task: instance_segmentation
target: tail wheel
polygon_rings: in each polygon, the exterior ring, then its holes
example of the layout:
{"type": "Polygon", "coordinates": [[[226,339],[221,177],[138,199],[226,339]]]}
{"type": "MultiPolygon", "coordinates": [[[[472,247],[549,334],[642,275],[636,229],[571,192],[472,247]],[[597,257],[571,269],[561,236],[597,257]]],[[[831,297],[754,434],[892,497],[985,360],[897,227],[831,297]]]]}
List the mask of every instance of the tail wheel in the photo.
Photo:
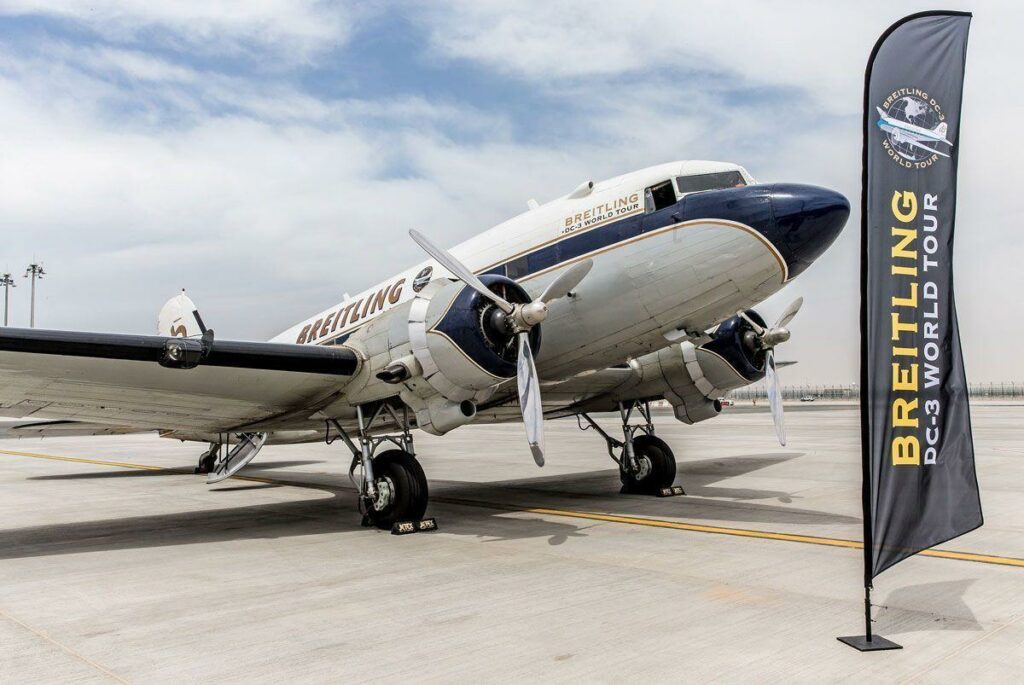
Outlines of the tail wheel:
{"type": "Polygon", "coordinates": [[[373,467],[377,492],[377,498],[366,503],[365,512],[371,523],[380,529],[390,529],[396,521],[418,521],[422,519],[426,510],[428,499],[428,488],[426,478],[421,466],[412,454],[396,449],[387,451],[374,458],[373,467]]]}
{"type": "Polygon", "coordinates": [[[676,474],[676,464],[673,452],[664,441],[652,435],[644,434],[633,439],[633,449],[640,467],[637,473],[631,473],[620,467],[620,478],[623,484],[623,492],[637,494],[654,494],[663,488],[668,488],[673,484],[676,474]]]}

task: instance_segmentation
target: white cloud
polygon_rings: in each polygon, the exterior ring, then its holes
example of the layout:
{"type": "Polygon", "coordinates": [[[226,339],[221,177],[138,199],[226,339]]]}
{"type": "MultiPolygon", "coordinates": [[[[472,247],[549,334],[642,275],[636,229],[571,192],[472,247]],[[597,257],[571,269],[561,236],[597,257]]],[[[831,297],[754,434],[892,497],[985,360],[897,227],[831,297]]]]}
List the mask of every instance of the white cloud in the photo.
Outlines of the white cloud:
{"type": "MultiPolygon", "coordinates": [[[[212,324],[233,337],[266,338],[310,313],[336,302],[344,290],[355,292],[422,257],[405,233],[416,225],[449,245],[523,209],[528,190],[543,197],[553,191],[528,173],[532,160],[551,166],[548,152],[503,144],[503,120],[471,108],[404,96],[382,101],[319,99],[285,84],[198,72],[136,51],[55,44],[42,47],[43,58],[0,53],[0,129],[9,132],[0,161],[0,231],[6,236],[0,267],[9,255],[44,257],[51,274],[40,290],[42,326],[149,332],[153,311],[180,286],[188,287],[212,324]],[[462,133],[487,132],[491,142],[483,145],[455,144],[438,130],[455,127],[462,133]],[[171,115],[148,115],[151,107],[173,110],[171,115]]],[[[25,312],[15,309],[15,322],[24,324],[25,312]]]]}
{"type": "MultiPolygon", "coordinates": [[[[799,89],[813,95],[820,110],[846,112],[859,110],[864,64],[875,39],[891,22],[910,12],[933,8],[926,0],[903,1],[819,2],[808,0],[725,3],[715,0],[667,3],[656,0],[636,0],[626,3],[578,3],[567,0],[523,0],[513,13],[499,0],[449,0],[426,13],[435,50],[441,55],[473,61],[557,89],[565,81],[624,74],[646,82],[652,75],[709,72],[730,76],[748,84],[799,89]]],[[[1015,35],[1024,17],[1024,9],[1014,4],[979,0],[972,2],[953,2],[948,9],[978,9],[979,22],[992,21],[981,30],[1015,35]]],[[[680,98],[686,98],[687,80],[678,80],[680,98]]]]}
{"type": "MultiPolygon", "coordinates": [[[[426,94],[368,98],[331,98],[301,90],[285,78],[225,73],[148,48],[141,38],[155,26],[201,53],[241,50],[273,59],[305,59],[348,37],[352,19],[316,3],[266,3],[244,18],[216,3],[174,6],[99,2],[96,17],[78,18],[78,5],[35,2],[33,11],[83,22],[110,39],[92,43],[42,42],[29,54],[0,47],[0,130],[6,131],[0,163],[0,230],[7,238],[0,260],[18,268],[34,254],[45,258],[52,274],[42,285],[41,323],[60,327],[150,332],[159,304],[185,285],[222,336],[262,338],[422,257],[405,233],[413,225],[450,245],[525,209],[526,198],[550,199],[579,184],[675,158],[721,158],[743,163],[761,180],[817,183],[842,191],[856,204],[859,192],[861,77],[867,50],[886,23],[914,7],[787,3],[738,5],[630,3],[619,9],[605,5],[527,4],[510,14],[478,1],[422,11],[436,53],[451,59],[455,79],[459,60],[526,83],[566,109],[572,134],[563,139],[515,126],[500,112],[426,94]]],[[[1024,117],[1024,96],[1013,80],[1020,65],[1015,9],[977,13],[970,50],[962,152],[957,275],[965,347],[971,379],[1001,379],[1024,370],[1004,342],[1024,332],[1014,317],[1024,245],[1016,236],[1022,215],[1011,183],[1023,144],[1005,137],[1006,124],[1024,117]],[[1007,326],[1007,335],[968,335],[990,327],[993,320],[1007,326]]],[[[851,380],[856,370],[857,214],[838,243],[811,269],[763,308],[769,318],[799,293],[808,297],[783,357],[802,362],[784,371],[789,382],[851,380]]],[[[26,3],[5,4],[2,11],[26,11],[26,3]]]]}
{"type": "Polygon", "coordinates": [[[272,50],[279,58],[293,63],[310,59],[321,50],[343,43],[349,34],[352,13],[344,5],[308,0],[251,0],[247,2],[233,2],[229,0],[91,0],[87,3],[74,0],[8,0],[0,6],[0,13],[14,16],[33,15],[64,19],[89,28],[109,40],[121,42],[147,41],[156,38],[169,44],[210,54],[246,53],[255,50],[272,50]]]}

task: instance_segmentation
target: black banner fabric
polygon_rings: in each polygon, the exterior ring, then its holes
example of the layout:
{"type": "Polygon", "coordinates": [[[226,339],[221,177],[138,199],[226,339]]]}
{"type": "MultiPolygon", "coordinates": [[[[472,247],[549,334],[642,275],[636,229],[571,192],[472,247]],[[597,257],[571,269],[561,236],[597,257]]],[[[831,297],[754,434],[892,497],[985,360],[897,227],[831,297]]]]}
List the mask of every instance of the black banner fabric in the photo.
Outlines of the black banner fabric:
{"type": "Polygon", "coordinates": [[[975,469],[966,380],[962,360],[953,291],[953,247],[961,100],[970,14],[931,12],[910,16],[894,25],[879,39],[868,65],[865,89],[862,290],[862,412],[865,470],[865,528],[866,582],[902,559],[981,526],[982,516],[975,469]]]}

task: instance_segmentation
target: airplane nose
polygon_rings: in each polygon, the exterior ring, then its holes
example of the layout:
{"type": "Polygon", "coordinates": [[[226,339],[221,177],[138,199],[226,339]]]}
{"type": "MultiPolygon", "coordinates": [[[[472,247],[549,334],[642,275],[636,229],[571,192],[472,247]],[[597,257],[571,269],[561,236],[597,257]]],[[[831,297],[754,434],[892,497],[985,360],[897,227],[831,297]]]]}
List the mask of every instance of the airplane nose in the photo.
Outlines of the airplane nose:
{"type": "Polygon", "coordinates": [[[790,279],[802,272],[830,246],[839,235],[846,223],[850,213],[850,202],[840,193],[816,186],[796,184],[774,184],[768,191],[773,217],[767,236],[786,261],[790,279]]]}

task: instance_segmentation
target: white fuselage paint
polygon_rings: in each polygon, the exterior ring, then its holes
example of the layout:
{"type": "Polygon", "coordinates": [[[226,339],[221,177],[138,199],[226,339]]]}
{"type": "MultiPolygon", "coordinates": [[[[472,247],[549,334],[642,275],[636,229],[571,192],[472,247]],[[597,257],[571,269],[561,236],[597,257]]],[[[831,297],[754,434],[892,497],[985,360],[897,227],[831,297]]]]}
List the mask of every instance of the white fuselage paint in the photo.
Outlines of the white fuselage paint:
{"type": "MultiPolygon", "coordinates": [[[[542,346],[537,362],[542,377],[554,379],[609,366],[668,345],[663,334],[678,328],[701,332],[743,308],[748,308],[780,289],[788,278],[785,261],[770,242],[749,226],[722,220],[697,220],[673,224],[608,246],[517,280],[534,297],[563,270],[580,259],[593,258],[594,268],[579,287],[575,297],[554,301],[544,325],[542,346]]],[[[677,176],[739,170],[748,182],[753,181],[743,168],[728,163],[689,161],[659,165],[594,184],[593,191],[581,197],[565,196],[521,214],[451,249],[452,254],[479,274],[538,248],[644,211],[644,189],[677,176]],[[639,206],[627,201],[638,194],[639,206]]],[[[318,334],[304,344],[328,344],[347,334],[358,340],[358,331],[367,322],[392,310],[413,298],[412,281],[427,265],[433,268],[432,278],[451,277],[450,272],[429,259],[290,328],[274,338],[274,342],[296,343],[312,325],[329,332],[318,334]],[[360,313],[359,321],[351,322],[351,313],[340,326],[333,320],[348,307],[360,313]],[[383,309],[373,311],[375,304],[383,299],[383,309]]]]}

